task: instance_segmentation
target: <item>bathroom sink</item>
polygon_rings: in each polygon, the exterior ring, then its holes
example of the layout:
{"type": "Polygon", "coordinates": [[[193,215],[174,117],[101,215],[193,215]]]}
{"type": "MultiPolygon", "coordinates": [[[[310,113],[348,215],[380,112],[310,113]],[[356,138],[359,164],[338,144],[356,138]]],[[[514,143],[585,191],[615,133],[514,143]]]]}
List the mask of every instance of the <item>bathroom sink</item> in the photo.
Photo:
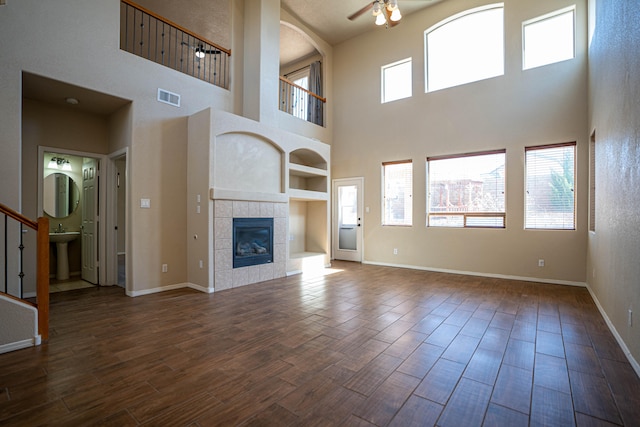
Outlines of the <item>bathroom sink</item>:
{"type": "Polygon", "coordinates": [[[56,276],[57,280],[65,280],[69,279],[68,247],[68,242],[72,241],[80,236],[80,232],[64,232],[58,233],[54,232],[49,234],[50,242],[56,244],[57,260],[57,269],[56,276]]]}
{"type": "Polygon", "coordinates": [[[50,242],[55,243],[67,243],[79,237],[80,233],[81,232],[64,232],[60,233],[51,233],[49,234],[50,240],[50,242]]]}

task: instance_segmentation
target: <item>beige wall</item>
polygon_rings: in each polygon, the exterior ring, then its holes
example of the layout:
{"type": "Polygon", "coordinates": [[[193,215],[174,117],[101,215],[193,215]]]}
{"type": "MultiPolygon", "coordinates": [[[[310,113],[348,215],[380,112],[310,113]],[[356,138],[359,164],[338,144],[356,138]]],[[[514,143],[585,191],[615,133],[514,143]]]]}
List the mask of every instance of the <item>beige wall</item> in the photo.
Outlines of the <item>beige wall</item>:
{"type": "Polygon", "coordinates": [[[432,25],[456,13],[488,3],[476,0],[447,0],[403,19],[402,24],[390,30],[377,29],[335,47],[335,137],[332,149],[332,174],[334,178],[363,176],[365,181],[364,205],[371,209],[364,217],[364,258],[365,262],[528,278],[573,283],[584,283],[587,221],[587,137],[586,6],[584,1],[577,1],[577,39],[575,59],[526,71],[521,70],[521,22],[575,3],[569,0],[505,1],[505,74],[499,77],[425,94],[423,32],[432,25]],[[507,149],[507,229],[470,229],[426,228],[425,223],[425,157],[472,152],[500,148],[507,149]],[[544,231],[524,230],[524,147],[528,146],[577,140],[577,231],[544,231]],[[413,159],[413,227],[381,227],[381,162],[413,159]],[[413,97],[385,104],[380,104],[380,66],[410,57],[413,61],[413,97]],[[547,260],[544,269],[536,266],[540,258],[547,260]],[[398,255],[393,256],[393,248],[398,248],[398,255]]]}
{"type": "Polygon", "coordinates": [[[637,363],[640,359],[640,262],[640,217],[636,204],[640,197],[640,56],[638,52],[640,6],[638,2],[623,0],[590,0],[590,6],[595,11],[592,43],[590,47],[590,130],[595,131],[596,139],[596,231],[589,233],[589,247],[587,279],[590,288],[620,338],[624,341],[635,361],[636,372],[640,373],[640,368],[637,363]],[[633,310],[633,325],[628,326],[628,310],[633,310]]]}
{"type": "Polygon", "coordinates": [[[157,14],[191,31],[200,36],[225,48],[230,48],[231,30],[231,0],[190,0],[187,8],[183,2],[178,2],[171,0],[137,0],[136,3],[157,14]]]}
{"type": "MultiPolygon", "coordinates": [[[[23,154],[21,100],[21,73],[25,71],[134,101],[114,118],[109,131],[109,146],[115,150],[129,143],[130,181],[130,209],[128,280],[127,285],[143,289],[186,281],[186,222],[185,215],[187,116],[206,107],[230,109],[231,96],[229,92],[119,50],[119,1],[80,1],[56,0],[45,3],[27,0],[18,2],[9,2],[0,12],[0,55],[3,59],[0,64],[1,86],[4,98],[0,108],[0,146],[8,165],[0,169],[0,181],[17,182],[22,175],[23,187],[29,187],[30,168],[36,169],[36,163],[29,162],[31,148],[27,145],[23,154]],[[155,101],[158,87],[181,94],[181,107],[177,108],[155,101]],[[139,198],[151,198],[151,209],[139,209],[139,198]],[[170,264],[168,273],[161,273],[162,263],[170,264]]],[[[20,186],[1,186],[0,201],[22,211],[20,186]]],[[[56,136],[48,135],[47,140],[51,141],[56,136]]]]}

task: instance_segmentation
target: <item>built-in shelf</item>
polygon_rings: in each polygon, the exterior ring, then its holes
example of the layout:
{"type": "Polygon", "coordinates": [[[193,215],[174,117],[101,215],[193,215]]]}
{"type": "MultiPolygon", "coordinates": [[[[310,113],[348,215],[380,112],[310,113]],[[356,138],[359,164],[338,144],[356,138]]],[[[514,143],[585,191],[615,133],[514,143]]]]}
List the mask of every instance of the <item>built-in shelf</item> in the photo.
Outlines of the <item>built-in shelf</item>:
{"type": "Polygon", "coordinates": [[[288,184],[287,193],[289,197],[289,231],[290,235],[289,248],[290,253],[287,265],[287,274],[292,274],[322,269],[329,263],[329,238],[329,173],[328,160],[313,150],[305,148],[293,150],[289,155],[288,172],[288,184]]]}
{"type": "Polygon", "coordinates": [[[299,189],[289,189],[289,200],[306,201],[328,201],[328,193],[324,192],[299,189]]]}
{"type": "MultiPolygon", "coordinates": [[[[328,178],[327,163],[318,154],[305,149],[295,151],[290,154],[289,173],[289,188],[291,197],[297,197],[293,193],[298,190],[320,193],[328,193],[328,178]]],[[[315,195],[311,195],[310,200],[324,200],[326,199],[315,195]]]]}

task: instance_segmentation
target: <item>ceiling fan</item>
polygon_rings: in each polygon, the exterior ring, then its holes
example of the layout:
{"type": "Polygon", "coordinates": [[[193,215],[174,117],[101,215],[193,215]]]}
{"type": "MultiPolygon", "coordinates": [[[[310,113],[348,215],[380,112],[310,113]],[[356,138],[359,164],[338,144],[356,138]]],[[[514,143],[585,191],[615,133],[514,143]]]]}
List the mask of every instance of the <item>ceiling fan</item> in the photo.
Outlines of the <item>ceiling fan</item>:
{"type": "Polygon", "coordinates": [[[398,0],[375,0],[368,4],[348,17],[349,20],[354,20],[364,14],[372,10],[372,14],[375,18],[375,25],[385,25],[393,27],[398,24],[402,16],[398,7],[398,0]]]}
{"type": "Polygon", "coordinates": [[[222,52],[217,49],[206,49],[204,43],[201,42],[196,45],[192,45],[186,42],[181,42],[181,45],[187,46],[194,51],[197,59],[203,59],[206,55],[215,54],[219,54],[222,52]]]}

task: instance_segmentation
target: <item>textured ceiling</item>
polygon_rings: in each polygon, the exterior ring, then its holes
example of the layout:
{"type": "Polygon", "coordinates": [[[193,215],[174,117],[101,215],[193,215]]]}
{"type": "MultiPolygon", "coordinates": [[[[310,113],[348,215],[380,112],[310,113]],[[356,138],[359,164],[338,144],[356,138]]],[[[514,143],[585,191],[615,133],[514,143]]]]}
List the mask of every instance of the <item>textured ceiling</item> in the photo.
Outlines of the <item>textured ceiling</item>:
{"type": "MultiPolygon", "coordinates": [[[[281,0],[282,8],[303,22],[315,33],[331,45],[335,45],[365,32],[380,29],[374,25],[374,19],[370,12],[364,13],[353,21],[346,18],[372,2],[371,0],[281,0]]],[[[404,17],[416,11],[432,5],[443,0],[398,0],[398,5],[404,17]]]]}

